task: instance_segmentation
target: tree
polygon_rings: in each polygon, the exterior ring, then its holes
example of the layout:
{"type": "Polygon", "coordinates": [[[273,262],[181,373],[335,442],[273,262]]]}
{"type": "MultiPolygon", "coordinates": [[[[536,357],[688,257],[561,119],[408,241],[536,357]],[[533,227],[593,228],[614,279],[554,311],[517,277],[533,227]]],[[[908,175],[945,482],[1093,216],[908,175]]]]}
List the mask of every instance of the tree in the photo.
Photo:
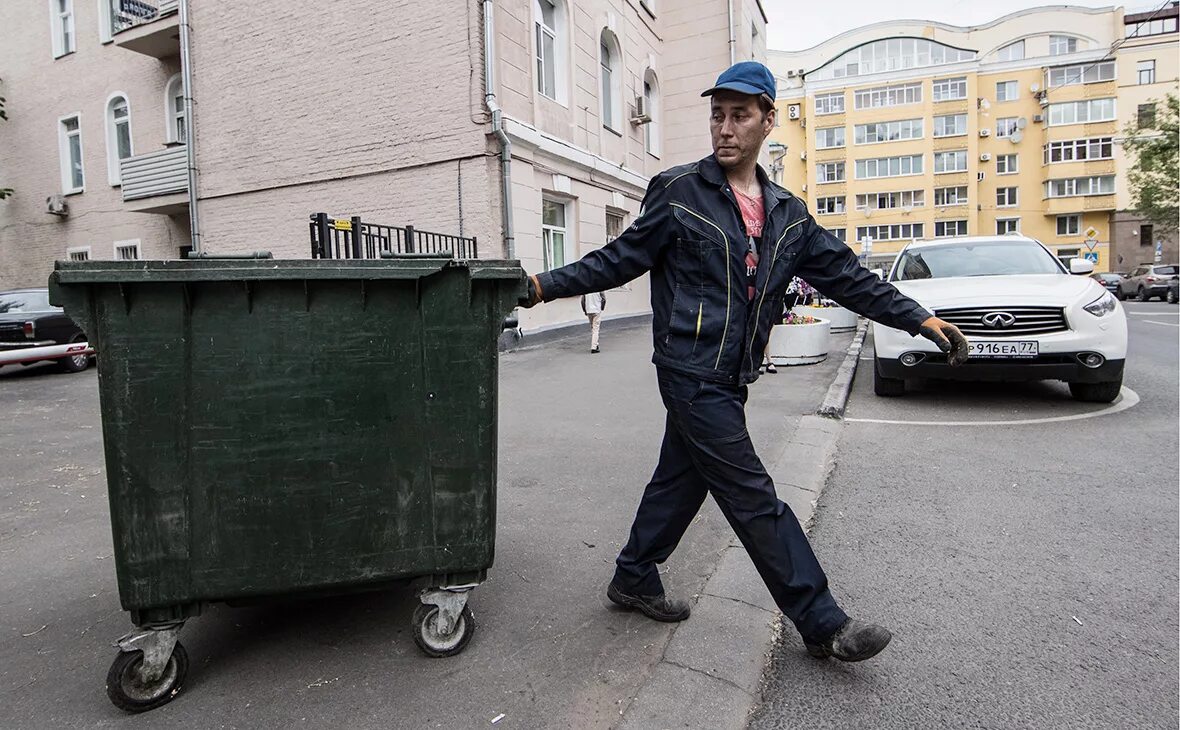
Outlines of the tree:
{"type": "Polygon", "coordinates": [[[1180,212],[1180,172],[1178,154],[1180,143],[1180,101],[1175,94],[1169,94],[1163,103],[1155,102],[1156,113],[1152,115],[1143,114],[1126,128],[1123,146],[1134,159],[1128,173],[1133,206],[1159,230],[1171,232],[1177,229],[1180,212]]]}
{"type": "MultiPolygon", "coordinates": [[[[0,121],[8,119],[5,109],[5,98],[0,95],[0,121]]],[[[14,191],[10,188],[0,187],[0,201],[12,195],[14,191]]]]}

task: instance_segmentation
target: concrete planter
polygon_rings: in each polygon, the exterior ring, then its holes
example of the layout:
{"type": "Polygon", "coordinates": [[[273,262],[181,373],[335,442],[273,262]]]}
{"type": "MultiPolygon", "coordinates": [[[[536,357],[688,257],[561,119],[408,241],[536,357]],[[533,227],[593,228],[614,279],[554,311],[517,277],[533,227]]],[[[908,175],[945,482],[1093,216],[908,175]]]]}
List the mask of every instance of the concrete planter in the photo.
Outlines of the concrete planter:
{"type": "Polygon", "coordinates": [[[820,362],[827,358],[831,326],[829,321],[817,318],[815,323],[807,324],[775,325],[771,330],[768,345],[768,358],[776,365],[806,365],[820,362]]]}
{"type": "Polygon", "coordinates": [[[853,331],[858,325],[858,315],[844,307],[817,307],[801,305],[793,307],[792,311],[798,314],[828,320],[831,324],[831,331],[836,332],[853,331]]]}

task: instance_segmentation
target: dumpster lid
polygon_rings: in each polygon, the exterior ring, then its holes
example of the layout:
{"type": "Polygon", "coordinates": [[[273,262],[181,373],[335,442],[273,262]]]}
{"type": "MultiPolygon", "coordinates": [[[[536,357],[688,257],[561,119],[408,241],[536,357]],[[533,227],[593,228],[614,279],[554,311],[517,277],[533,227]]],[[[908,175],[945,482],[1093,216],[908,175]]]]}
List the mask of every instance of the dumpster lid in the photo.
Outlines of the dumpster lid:
{"type": "Polygon", "coordinates": [[[457,260],[450,258],[414,258],[373,260],[281,259],[213,259],[136,261],[56,261],[54,279],[60,284],[191,282],[287,280],[379,280],[424,278],[447,268],[466,268],[473,279],[493,279],[520,280],[524,274],[517,260],[457,260]]]}

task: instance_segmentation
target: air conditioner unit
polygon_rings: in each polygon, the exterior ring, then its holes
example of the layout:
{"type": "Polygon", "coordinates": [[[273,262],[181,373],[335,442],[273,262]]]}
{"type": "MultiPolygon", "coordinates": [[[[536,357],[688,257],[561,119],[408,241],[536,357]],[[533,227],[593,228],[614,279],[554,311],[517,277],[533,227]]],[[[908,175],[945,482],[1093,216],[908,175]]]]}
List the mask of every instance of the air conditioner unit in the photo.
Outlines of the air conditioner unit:
{"type": "Polygon", "coordinates": [[[787,77],[789,78],[793,78],[798,76],[798,72],[796,70],[792,69],[787,71],[787,77]]]}
{"type": "Polygon", "coordinates": [[[987,162],[991,160],[991,153],[982,153],[979,157],[981,162],[987,162]]]}
{"type": "Polygon", "coordinates": [[[48,197],[46,202],[47,208],[47,212],[54,215],[65,217],[69,215],[69,209],[65,198],[62,194],[54,195],[48,197]]]}
{"type": "Polygon", "coordinates": [[[977,173],[977,182],[982,182],[985,178],[985,172],[981,171],[977,173]]]}
{"type": "Polygon", "coordinates": [[[809,186],[805,183],[801,185],[801,192],[807,192],[809,186]]]}
{"type": "Polygon", "coordinates": [[[1035,94],[1039,93],[1041,90],[1040,84],[1035,82],[1030,85],[1030,91],[1035,94]]]}
{"type": "Polygon", "coordinates": [[[801,151],[800,154],[800,159],[804,161],[807,159],[807,155],[806,151],[801,151]]]}
{"type": "Polygon", "coordinates": [[[649,109],[647,107],[647,99],[643,96],[638,94],[635,98],[633,107],[634,111],[630,120],[633,125],[642,125],[652,122],[649,109]]]}
{"type": "Polygon", "coordinates": [[[1043,123],[1044,121],[1044,116],[1040,114],[1038,114],[1033,116],[1032,121],[1035,123],[1043,123]]]}
{"type": "Polygon", "coordinates": [[[791,120],[796,120],[800,118],[801,108],[799,104],[792,104],[788,106],[788,118],[791,120]]]}
{"type": "Polygon", "coordinates": [[[796,75],[800,77],[804,76],[805,72],[805,68],[800,68],[796,70],[796,75]]]}
{"type": "Polygon", "coordinates": [[[990,128],[981,128],[979,131],[979,137],[990,137],[990,128]]]}

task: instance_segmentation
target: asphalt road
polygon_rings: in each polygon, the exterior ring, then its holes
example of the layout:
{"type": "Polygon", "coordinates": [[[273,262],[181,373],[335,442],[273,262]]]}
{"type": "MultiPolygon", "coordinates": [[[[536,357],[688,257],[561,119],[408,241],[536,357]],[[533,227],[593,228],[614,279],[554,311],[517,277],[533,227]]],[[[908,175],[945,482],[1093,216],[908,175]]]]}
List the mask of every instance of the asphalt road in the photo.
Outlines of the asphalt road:
{"type": "Polygon", "coordinates": [[[1064,384],[995,385],[929,384],[896,400],[872,395],[870,362],[861,361],[834,472],[822,496],[812,537],[839,599],[851,614],[884,624],[894,631],[893,645],[875,660],[854,666],[809,659],[793,631],[786,631],[771,660],[762,704],[752,719],[752,728],[1176,728],[1178,720],[1178,440],[1178,308],[1164,303],[1127,303],[1131,334],[1125,383],[1141,400],[1127,410],[1078,419],[1111,407],[1072,402],[1064,384]],[[864,421],[998,421],[994,424],[952,427],[864,421]],[[1059,420],[1020,425],[1029,418],[1059,420]]]}
{"type": "MultiPolygon", "coordinates": [[[[106,699],[102,683],[115,653],[110,644],[132,626],[119,605],[112,552],[95,371],[63,376],[45,368],[0,370],[0,438],[6,463],[0,474],[0,727],[372,728],[483,727],[504,713],[496,728],[604,728],[613,725],[658,663],[671,627],[605,607],[603,593],[644,485],[656,461],[664,418],[655,383],[649,328],[641,326],[624,330],[604,329],[601,355],[588,354],[588,334],[501,357],[497,565],[470,599],[480,628],[464,654],[445,660],[426,659],[416,649],[407,627],[416,601],[407,590],[241,608],[215,606],[180,632],[191,662],[186,688],[172,703],[144,715],[126,716],[106,699]]],[[[750,431],[763,454],[785,441],[798,416],[816,409],[841,359],[768,377],[751,388],[750,431]]],[[[677,596],[698,593],[733,534],[710,500],[666,568],[665,583],[677,596]]],[[[724,646],[718,650],[742,652],[750,647],[724,646]]],[[[457,378],[470,365],[456,362],[457,378]]]]}

